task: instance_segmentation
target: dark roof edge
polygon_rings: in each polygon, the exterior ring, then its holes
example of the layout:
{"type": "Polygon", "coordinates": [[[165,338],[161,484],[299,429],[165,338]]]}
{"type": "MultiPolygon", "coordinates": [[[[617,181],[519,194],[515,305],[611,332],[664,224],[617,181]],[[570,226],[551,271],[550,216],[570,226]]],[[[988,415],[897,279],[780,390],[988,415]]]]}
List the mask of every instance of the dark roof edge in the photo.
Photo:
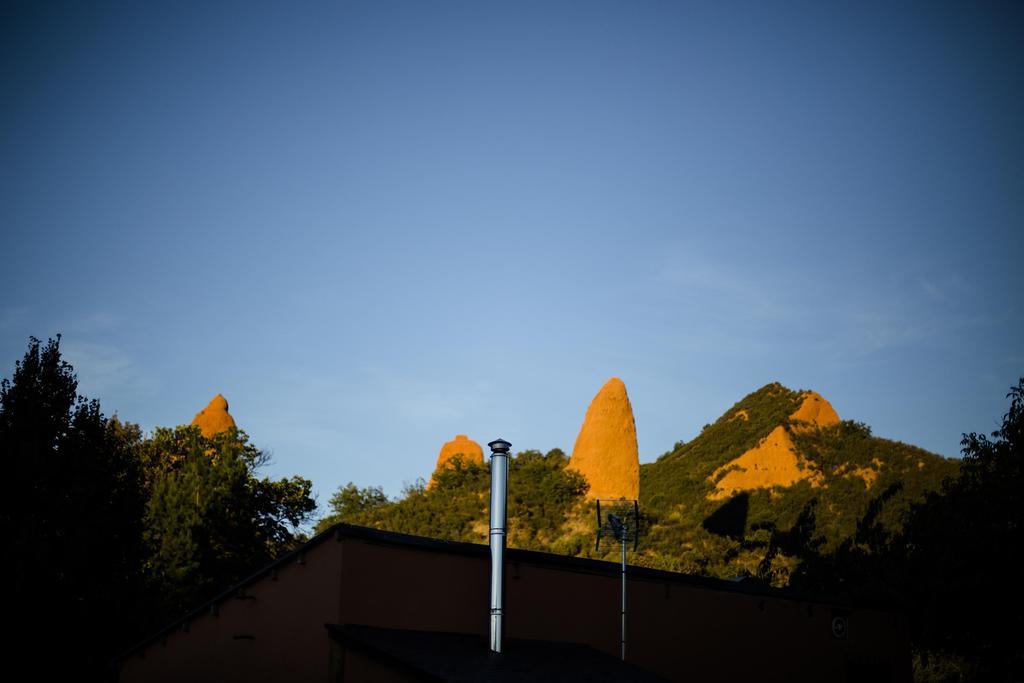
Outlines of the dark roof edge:
{"type": "MultiPolygon", "coordinates": [[[[176,620],[121,652],[114,659],[115,663],[126,659],[137,651],[178,629],[182,624],[203,615],[212,607],[235,595],[242,588],[264,577],[329,539],[352,538],[389,545],[475,556],[489,556],[489,545],[429,538],[342,523],[338,523],[318,534],[300,546],[288,552],[176,620]]],[[[802,602],[822,603],[841,607],[895,611],[899,611],[896,606],[862,602],[858,604],[821,594],[812,594],[787,588],[778,588],[750,582],[740,582],[629,565],[629,578],[656,581],[666,581],[714,590],[802,602]]],[[[506,549],[506,563],[526,563],[588,573],[619,575],[621,568],[618,563],[512,548],[506,549]]]]}
{"type": "Polygon", "coordinates": [[[324,625],[331,637],[341,640],[345,645],[353,647],[376,661],[389,664],[403,672],[424,681],[443,683],[441,679],[418,667],[392,654],[369,643],[365,639],[359,638],[354,635],[342,625],[329,623],[324,625]]]}

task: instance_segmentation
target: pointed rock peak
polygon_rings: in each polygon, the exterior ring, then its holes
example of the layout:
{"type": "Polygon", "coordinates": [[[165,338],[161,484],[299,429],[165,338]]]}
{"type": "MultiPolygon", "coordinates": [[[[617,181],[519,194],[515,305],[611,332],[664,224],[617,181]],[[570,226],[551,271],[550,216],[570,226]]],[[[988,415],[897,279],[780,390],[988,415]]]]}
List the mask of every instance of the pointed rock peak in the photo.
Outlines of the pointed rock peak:
{"type": "Polygon", "coordinates": [[[602,394],[614,392],[615,393],[625,397],[627,396],[626,387],[623,381],[617,377],[612,377],[602,386],[594,400],[596,401],[602,394]]]}
{"type": "Polygon", "coordinates": [[[639,463],[635,424],[631,406],[623,381],[614,376],[604,384],[592,401],[587,410],[568,465],[586,478],[590,486],[587,494],[589,498],[616,498],[639,499],[639,463]]]}
{"type": "MultiPolygon", "coordinates": [[[[451,466],[453,460],[457,458],[482,465],[484,460],[482,447],[476,442],[470,439],[464,434],[457,434],[453,440],[447,442],[442,446],[438,456],[434,472],[440,471],[442,467],[451,466]]],[[[432,487],[435,483],[433,474],[428,486],[432,487]]]]}
{"type": "Polygon", "coordinates": [[[237,425],[228,411],[228,402],[222,394],[217,394],[202,411],[196,414],[191,424],[200,427],[201,433],[208,438],[237,425]]]}
{"type": "Polygon", "coordinates": [[[790,420],[802,423],[793,426],[794,430],[799,431],[830,426],[840,423],[840,418],[830,403],[815,391],[806,391],[802,403],[796,411],[790,416],[790,420]]]}

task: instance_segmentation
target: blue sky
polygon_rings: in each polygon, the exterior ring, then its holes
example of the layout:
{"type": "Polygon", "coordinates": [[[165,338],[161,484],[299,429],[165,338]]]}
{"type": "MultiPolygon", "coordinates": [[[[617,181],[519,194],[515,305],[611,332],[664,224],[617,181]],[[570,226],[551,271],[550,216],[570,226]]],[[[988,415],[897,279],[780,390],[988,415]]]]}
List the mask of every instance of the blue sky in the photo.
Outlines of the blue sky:
{"type": "Polygon", "coordinates": [[[589,400],[609,376],[623,377],[633,402],[642,461],[650,461],[768,381],[818,390],[847,418],[867,422],[877,434],[956,456],[962,431],[991,431],[1006,408],[1005,391],[1024,371],[1024,327],[1019,286],[1024,212],[1024,20],[1019,5],[986,3],[625,3],[119,3],[15,3],[0,8],[0,362],[7,377],[32,336],[64,335],[62,347],[78,371],[83,392],[145,428],[186,422],[219,391],[256,444],[275,454],[269,474],[311,477],[322,501],[347,480],[398,494],[404,482],[428,476],[441,443],[462,432],[483,443],[500,435],[519,448],[570,450],[589,400]]]}

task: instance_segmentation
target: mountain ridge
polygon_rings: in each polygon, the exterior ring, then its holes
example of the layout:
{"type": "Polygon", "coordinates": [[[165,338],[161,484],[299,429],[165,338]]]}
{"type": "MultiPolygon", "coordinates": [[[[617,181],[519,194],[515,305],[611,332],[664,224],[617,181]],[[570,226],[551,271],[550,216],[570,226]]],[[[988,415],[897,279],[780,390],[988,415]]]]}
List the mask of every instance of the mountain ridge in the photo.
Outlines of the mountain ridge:
{"type": "MultiPolygon", "coordinates": [[[[639,550],[629,558],[634,564],[719,577],[756,576],[783,586],[800,559],[769,548],[773,538],[799,526],[818,547],[828,550],[851,538],[874,500],[880,499],[878,520],[894,530],[901,525],[903,512],[958,471],[958,463],[913,446],[873,436],[866,424],[840,419],[826,399],[811,390],[791,390],[773,382],[745,396],[689,442],[680,442],[653,462],[640,464],[639,497],[644,523],[639,550]]],[[[546,454],[524,450],[511,458],[509,480],[509,545],[576,556],[612,559],[609,550],[595,551],[593,537],[594,502],[588,494],[588,478],[572,467],[565,453],[556,448],[546,454]]],[[[350,506],[337,508],[321,525],[341,520],[387,530],[464,541],[486,542],[488,473],[486,465],[457,458],[450,466],[437,471],[431,486],[410,486],[399,500],[388,501],[378,490],[349,488],[350,506]]]]}
{"type": "Polygon", "coordinates": [[[880,518],[889,528],[898,528],[903,512],[928,491],[940,489],[942,480],[957,473],[959,463],[910,445],[873,436],[867,424],[830,417],[831,407],[801,412],[808,397],[821,397],[807,390],[795,391],[773,382],[745,396],[689,442],[681,442],[654,462],[641,465],[641,505],[650,519],[647,551],[651,560],[670,568],[726,576],[755,574],[764,555],[763,548],[770,531],[791,528],[806,510],[815,510],[815,530],[824,548],[831,548],[852,535],[873,499],[892,489],[880,518]],[[803,474],[779,485],[753,485],[732,488],[722,495],[721,482],[726,481],[735,465],[771,441],[774,434],[793,455],[803,474]],[[807,415],[828,415],[823,424],[809,424],[807,415]]]}

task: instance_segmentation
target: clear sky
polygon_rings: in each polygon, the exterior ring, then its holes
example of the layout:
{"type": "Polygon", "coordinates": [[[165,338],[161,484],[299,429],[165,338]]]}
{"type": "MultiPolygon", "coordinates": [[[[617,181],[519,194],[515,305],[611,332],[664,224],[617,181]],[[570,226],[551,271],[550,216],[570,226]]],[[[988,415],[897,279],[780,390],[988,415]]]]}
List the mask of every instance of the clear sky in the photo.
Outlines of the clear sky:
{"type": "Polygon", "coordinates": [[[767,381],[820,391],[844,418],[867,422],[877,434],[956,456],[963,431],[992,431],[1007,406],[1004,394],[1024,371],[1021,265],[1024,257],[1024,20],[1021,3],[382,2],[250,3],[8,2],[0,10],[0,368],[8,377],[29,339],[59,333],[85,393],[145,429],[187,422],[219,391],[256,444],[275,454],[269,474],[311,477],[323,502],[339,484],[382,485],[391,496],[417,477],[428,477],[441,444],[461,432],[482,443],[503,436],[518,449],[571,448],[589,401],[608,377],[623,377],[633,402],[642,461],[651,461],[767,381]]]}

